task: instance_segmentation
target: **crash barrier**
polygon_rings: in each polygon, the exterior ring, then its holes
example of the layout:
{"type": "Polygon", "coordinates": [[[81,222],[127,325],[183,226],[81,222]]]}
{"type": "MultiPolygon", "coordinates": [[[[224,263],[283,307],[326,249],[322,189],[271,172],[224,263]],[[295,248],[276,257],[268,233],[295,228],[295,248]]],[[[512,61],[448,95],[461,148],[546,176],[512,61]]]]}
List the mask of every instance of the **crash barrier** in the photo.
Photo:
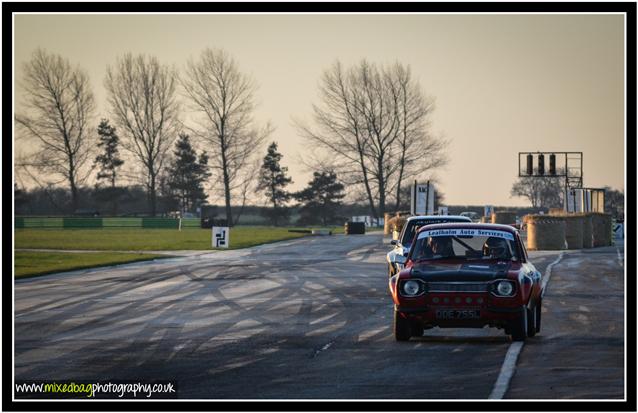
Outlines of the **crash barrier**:
{"type": "MultiPolygon", "coordinates": [[[[169,218],[156,218],[146,217],[142,218],[132,217],[95,218],[65,217],[16,217],[14,221],[16,228],[51,228],[64,229],[83,228],[87,229],[106,228],[152,228],[175,229],[179,228],[179,219],[169,218]]],[[[181,228],[200,228],[200,220],[195,218],[183,218],[181,224],[181,228]]]]}
{"type": "Polygon", "coordinates": [[[498,212],[493,212],[491,216],[491,223],[498,224],[504,224],[508,225],[516,223],[516,213],[511,211],[500,211],[498,212]]]}
{"type": "Polygon", "coordinates": [[[345,223],[344,227],[344,231],[346,235],[359,234],[365,234],[365,223],[363,222],[353,222],[349,221],[345,223]]]}
{"type": "Polygon", "coordinates": [[[563,217],[566,224],[566,236],[567,247],[570,249],[583,249],[583,216],[577,215],[567,215],[563,217]]]}
{"type": "Polygon", "coordinates": [[[592,223],[593,247],[608,246],[612,245],[612,219],[610,214],[598,213],[591,213],[592,217],[592,223]]]}
{"type": "Polygon", "coordinates": [[[559,217],[565,220],[565,238],[568,249],[583,249],[583,226],[584,228],[583,220],[584,214],[578,214],[568,213],[561,209],[553,208],[550,211],[550,216],[555,217],[559,217]]]}
{"type": "Polygon", "coordinates": [[[566,248],[566,223],[564,217],[541,215],[527,215],[527,248],[530,250],[562,250],[566,248]]]}
{"type": "Polygon", "coordinates": [[[571,250],[579,249],[583,248],[583,217],[579,215],[573,215],[569,216],[565,216],[565,239],[567,242],[567,247],[571,250]]]}
{"type": "Polygon", "coordinates": [[[312,229],[311,232],[312,235],[332,235],[332,231],[328,229],[312,229]]]}
{"type": "Polygon", "coordinates": [[[594,244],[593,241],[593,237],[592,214],[584,214],[579,214],[583,220],[583,248],[593,248],[594,244]]]}

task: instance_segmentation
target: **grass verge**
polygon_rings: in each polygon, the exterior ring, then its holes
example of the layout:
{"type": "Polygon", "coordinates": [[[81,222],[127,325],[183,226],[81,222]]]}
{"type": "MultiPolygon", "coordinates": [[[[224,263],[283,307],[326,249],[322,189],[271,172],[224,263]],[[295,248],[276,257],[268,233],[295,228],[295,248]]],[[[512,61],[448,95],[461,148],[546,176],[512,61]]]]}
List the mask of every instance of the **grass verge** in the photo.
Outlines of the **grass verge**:
{"type": "Polygon", "coordinates": [[[166,255],[133,253],[115,253],[111,252],[101,253],[74,253],[15,251],[15,278],[23,278],[65,271],[84,269],[95,267],[151,260],[157,258],[166,258],[170,256],[166,255]]]}
{"type": "MultiPolygon", "coordinates": [[[[211,250],[211,231],[207,229],[185,229],[181,231],[170,229],[112,228],[114,229],[15,229],[15,249],[22,249],[97,250],[110,251],[158,251],[181,250],[211,250]]],[[[230,232],[230,249],[239,249],[272,242],[308,236],[305,234],[288,232],[288,227],[233,227],[230,232]]]]}

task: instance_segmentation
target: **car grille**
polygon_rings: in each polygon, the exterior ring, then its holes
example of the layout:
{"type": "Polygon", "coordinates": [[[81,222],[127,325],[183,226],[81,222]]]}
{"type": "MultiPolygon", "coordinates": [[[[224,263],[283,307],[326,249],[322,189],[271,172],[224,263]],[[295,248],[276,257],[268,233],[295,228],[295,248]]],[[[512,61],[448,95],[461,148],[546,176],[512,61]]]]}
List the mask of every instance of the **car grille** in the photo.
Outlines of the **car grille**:
{"type": "Polygon", "coordinates": [[[459,282],[454,283],[446,282],[429,282],[427,290],[429,292],[484,292],[488,291],[488,283],[481,283],[459,282]]]}

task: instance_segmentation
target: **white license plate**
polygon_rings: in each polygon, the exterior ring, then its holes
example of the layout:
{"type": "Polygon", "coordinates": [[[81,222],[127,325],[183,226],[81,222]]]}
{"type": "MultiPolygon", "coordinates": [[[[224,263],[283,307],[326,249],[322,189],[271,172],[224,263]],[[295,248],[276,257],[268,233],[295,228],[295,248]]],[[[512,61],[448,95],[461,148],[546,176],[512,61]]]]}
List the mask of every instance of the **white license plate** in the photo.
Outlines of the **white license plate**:
{"type": "Polygon", "coordinates": [[[436,310],[436,318],[441,319],[476,319],[480,318],[480,310],[469,310],[447,309],[443,309],[441,310],[436,310]]]}

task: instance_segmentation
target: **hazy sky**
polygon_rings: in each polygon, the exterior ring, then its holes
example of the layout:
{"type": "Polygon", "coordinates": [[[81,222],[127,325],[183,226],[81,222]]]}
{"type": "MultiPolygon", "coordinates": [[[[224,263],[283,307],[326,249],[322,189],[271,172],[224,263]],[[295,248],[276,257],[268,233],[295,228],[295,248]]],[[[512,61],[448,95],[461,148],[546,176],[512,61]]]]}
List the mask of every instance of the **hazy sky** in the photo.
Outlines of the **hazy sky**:
{"type": "MultiPolygon", "coordinates": [[[[348,65],[365,58],[373,62],[409,64],[426,93],[435,98],[436,108],[431,118],[432,131],[451,140],[449,165],[437,173],[448,204],[527,205],[527,200],[508,196],[517,174],[519,151],[584,151],[584,184],[588,187],[610,186],[624,190],[624,15],[261,15],[15,15],[15,80],[21,79],[21,66],[38,46],[62,55],[89,72],[98,105],[97,117],[109,117],[103,81],[107,65],[115,62],[117,56],[127,52],[151,54],[181,70],[189,57],[196,57],[205,47],[224,48],[234,56],[243,72],[251,74],[259,85],[256,119],[272,122],[277,129],[271,138],[277,141],[295,183],[291,189],[304,187],[311,176],[297,160],[308,148],[292,126],[292,117],[310,120],[311,104],[316,101],[319,76],[337,59],[348,65]]],[[[15,87],[18,102],[21,89],[15,87]]]]}

